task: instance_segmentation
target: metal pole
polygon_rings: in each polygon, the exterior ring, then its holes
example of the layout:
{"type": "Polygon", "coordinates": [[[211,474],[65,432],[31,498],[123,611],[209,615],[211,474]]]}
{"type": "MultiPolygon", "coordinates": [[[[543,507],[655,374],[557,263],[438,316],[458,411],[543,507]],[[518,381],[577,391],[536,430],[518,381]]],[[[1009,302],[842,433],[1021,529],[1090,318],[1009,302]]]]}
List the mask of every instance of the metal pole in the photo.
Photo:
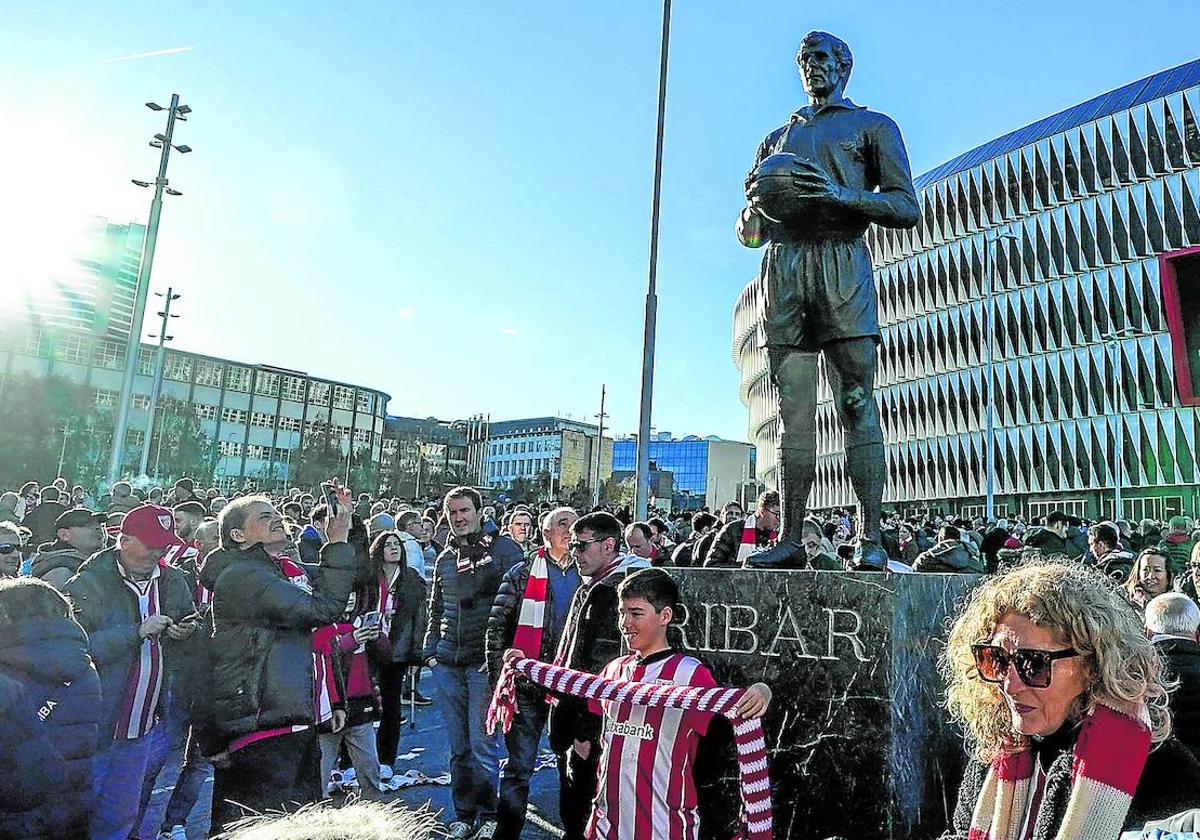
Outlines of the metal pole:
{"type": "Polygon", "coordinates": [[[600,502],[600,493],[604,424],[604,420],[606,416],[605,409],[606,385],[602,384],[600,407],[598,416],[598,427],[594,492],[594,505],[598,506],[600,502]]]}
{"type": "Polygon", "coordinates": [[[994,395],[993,380],[994,372],[993,333],[993,311],[994,283],[991,271],[990,258],[990,243],[985,233],[983,239],[983,271],[985,287],[985,299],[984,330],[986,343],[985,356],[985,374],[986,378],[985,395],[986,414],[985,429],[985,464],[986,486],[985,519],[989,522],[994,521],[994,497],[995,487],[994,464],[994,395]]]}
{"type": "Polygon", "coordinates": [[[162,206],[162,194],[168,183],[166,173],[179,104],[179,94],[172,94],[159,168],[139,268],[134,307],[126,350],[126,362],[110,457],[108,476],[110,485],[118,480],[121,473],[125,439],[134,378],[139,354],[140,340],[162,206]]]}
{"type": "Polygon", "coordinates": [[[646,517],[648,505],[649,477],[649,451],[651,420],[657,305],[656,280],[663,152],[665,125],[666,92],[669,46],[671,0],[664,0],[663,7],[659,79],[657,127],[651,224],[648,286],[645,305],[643,353],[638,437],[636,453],[636,517],[640,520],[646,517]]]}
{"type": "Polygon", "coordinates": [[[63,439],[56,476],[62,476],[65,460],[65,453],[69,431],[69,420],[64,420],[62,429],[63,435],[63,439]]]}
{"type": "MultiPolygon", "coordinates": [[[[173,294],[172,288],[168,287],[165,297],[164,311],[158,313],[162,319],[158,341],[154,376],[152,383],[146,430],[139,468],[139,475],[146,476],[151,443],[157,408],[161,389],[165,356],[165,342],[172,339],[166,334],[171,316],[170,311],[171,301],[181,296],[173,294]]],[[[155,475],[158,476],[157,457],[155,475]]],[[[161,454],[161,440],[158,453],[161,454]]]]}
{"type": "Polygon", "coordinates": [[[1113,522],[1117,522],[1121,517],[1123,473],[1124,469],[1123,458],[1123,427],[1124,421],[1121,412],[1121,403],[1119,391],[1120,386],[1117,366],[1118,362],[1118,339],[1114,337],[1110,342],[1112,353],[1113,375],[1113,400],[1114,418],[1116,425],[1116,432],[1114,476],[1114,505],[1113,522]]]}

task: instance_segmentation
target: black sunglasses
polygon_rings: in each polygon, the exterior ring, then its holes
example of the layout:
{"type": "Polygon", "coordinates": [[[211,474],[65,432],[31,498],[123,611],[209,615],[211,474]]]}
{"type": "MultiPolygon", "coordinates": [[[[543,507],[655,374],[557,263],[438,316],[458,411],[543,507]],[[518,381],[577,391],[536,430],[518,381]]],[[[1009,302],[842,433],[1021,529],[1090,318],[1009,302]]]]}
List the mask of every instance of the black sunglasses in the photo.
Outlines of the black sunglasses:
{"type": "Polygon", "coordinates": [[[1049,651],[1033,649],[1020,649],[1010,652],[999,646],[990,644],[976,644],[971,647],[979,677],[986,682],[1001,683],[1005,679],[1010,663],[1015,666],[1018,675],[1024,684],[1032,688],[1048,688],[1051,684],[1053,661],[1078,656],[1078,652],[1070,648],[1057,651],[1049,651]]]}
{"type": "Polygon", "coordinates": [[[595,538],[587,540],[571,540],[568,544],[569,551],[582,551],[590,544],[602,541],[602,540],[608,538],[595,538]]]}
{"type": "Polygon", "coordinates": [[[21,546],[9,544],[0,545],[0,555],[7,555],[19,551],[20,547],[21,546]]]}

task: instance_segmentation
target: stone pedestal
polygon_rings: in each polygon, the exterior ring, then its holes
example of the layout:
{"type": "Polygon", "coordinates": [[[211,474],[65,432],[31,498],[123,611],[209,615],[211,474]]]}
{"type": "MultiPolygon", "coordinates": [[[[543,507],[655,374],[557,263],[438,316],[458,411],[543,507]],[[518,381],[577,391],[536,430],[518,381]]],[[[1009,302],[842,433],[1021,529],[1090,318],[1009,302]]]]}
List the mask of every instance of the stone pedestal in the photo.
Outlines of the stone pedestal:
{"type": "MultiPolygon", "coordinates": [[[[830,572],[786,572],[712,569],[672,569],[680,583],[684,608],[679,624],[682,646],[706,662],[721,682],[745,686],[761,680],[773,688],[774,700],[765,722],[772,780],[776,839],[815,840],[836,836],[854,840],[920,840],[938,836],[950,821],[965,755],[960,736],[947,722],[937,662],[946,631],[944,622],[975,580],[972,576],[928,574],[900,575],[830,572]]],[[[728,837],[721,824],[737,815],[736,770],[725,756],[714,761],[718,780],[700,791],[707,837],[728,837]]]]}

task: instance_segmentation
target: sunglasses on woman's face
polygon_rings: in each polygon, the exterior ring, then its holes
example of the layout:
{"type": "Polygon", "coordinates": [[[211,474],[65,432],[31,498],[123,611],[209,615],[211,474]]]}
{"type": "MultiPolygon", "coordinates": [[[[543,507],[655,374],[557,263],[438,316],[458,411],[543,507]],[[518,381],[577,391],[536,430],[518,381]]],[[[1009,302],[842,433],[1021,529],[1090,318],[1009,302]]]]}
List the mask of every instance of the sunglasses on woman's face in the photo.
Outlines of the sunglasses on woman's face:
{"type": "Polygon", "coordinates": [[[1078,652],[1070,648],[1057,651],[1049,651],[1034,649],[1020,649],[1010,652],[997,645],[987,644],[976,644],[971,647],[979,677],[984,681],[994,683],[1002,683],[1006,677],[1010,664],[1014,665],[1019,678],[1027,686],[1033,688],[1048,688],[1051,684],[1053,661],[1078,656],[1078,652]]]}

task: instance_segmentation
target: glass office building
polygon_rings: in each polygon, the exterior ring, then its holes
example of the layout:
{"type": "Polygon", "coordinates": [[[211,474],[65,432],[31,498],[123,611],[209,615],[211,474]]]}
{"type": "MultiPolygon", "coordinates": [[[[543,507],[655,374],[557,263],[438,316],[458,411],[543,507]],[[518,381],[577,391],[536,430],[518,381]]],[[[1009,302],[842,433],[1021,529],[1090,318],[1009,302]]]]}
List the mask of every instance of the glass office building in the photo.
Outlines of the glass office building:
{"type": "MultiPolygon", "coordinates": [[[[1200,60],[1141,79],[998,138],[942,164],[916,180],[923,216],[914,230],[868,230],[875,265],[883,338],[876,386],[887,450],[887,501],[899,508],[982,512],[988,472],[985,433],[990,389],[995,424],[993,460],[997,513],[1038,515],[1056,508],[1087,516],[1112,516],[1116,488],[1122,488],[1122,516],[1132,518],[1198,511],[1196,455],[1200,424],[1188,374],[1187,335],[1198,326],[1185,318],[1195,286],[1167,279],[1169,265],[1200,243],[1200,60]]],[[[774,484],[777,407],[758,337],[763,300],[757,277],[744,289],[735,306],[733,353],[764,480],[774,484]]],[[[818,509],[854,502],[829,389],[822,374],[818,397],[818,478],[809,504],[818,509]]]]}
{"type": "MultiPolygon", "coordinates": [[[[650,441],[649,458],[653,467],[673,474],[673,493],[672,506],[678,509],[695,509],[705,505],[716,507],[730,500],[743,498],[743,485],[754,482],[754,447],[746,443],[725,440],[715,437],[701,438],[694,435],[675,440],[667,433],[661,433],[650,441]]],[[[636,472],[636,439],[631,437],[615,441],[613,448],[613,472],[636,472]]]]}

